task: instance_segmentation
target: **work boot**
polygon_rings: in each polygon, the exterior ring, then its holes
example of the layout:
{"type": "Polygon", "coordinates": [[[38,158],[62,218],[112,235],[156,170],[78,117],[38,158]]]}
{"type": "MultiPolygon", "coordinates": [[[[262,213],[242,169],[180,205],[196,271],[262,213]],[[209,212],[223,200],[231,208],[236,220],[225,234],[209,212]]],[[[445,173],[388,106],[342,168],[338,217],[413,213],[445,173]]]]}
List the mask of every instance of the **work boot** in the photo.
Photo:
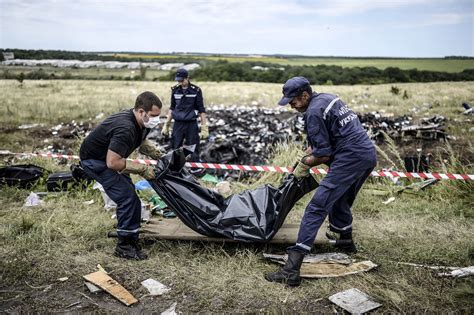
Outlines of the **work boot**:
{"type": "Polygon", "coordinates": [[[138,237],[132,236],[133,237],[128,236],[128,237],[119,236],[118,239],[114,254],[117,257],[133,260],[144,260],[148,258],[147,254],[143,252],[138,244],[138,237]]]}
{"type": "Polygon", "coordinates": [[[288,250],[288,258],[284,267],[282,267],[279,271],[275,272],[267,273],[265,276],[266,281],[283,283],[289,286],[294,287],[299,286],[301,282],[300,274],[300,270],[305,254],[299,251],[293,250],[288,250]]]}
{"type": "Polygon", "coordinates": [[[354,242],[352,238],[352,232],[344,233],[339,233],[332,231],[326,231],[326,236],[331,242],[335,247],[344,252],[349,254],[353,254],[357,253],[357,249],[354,242]]]}

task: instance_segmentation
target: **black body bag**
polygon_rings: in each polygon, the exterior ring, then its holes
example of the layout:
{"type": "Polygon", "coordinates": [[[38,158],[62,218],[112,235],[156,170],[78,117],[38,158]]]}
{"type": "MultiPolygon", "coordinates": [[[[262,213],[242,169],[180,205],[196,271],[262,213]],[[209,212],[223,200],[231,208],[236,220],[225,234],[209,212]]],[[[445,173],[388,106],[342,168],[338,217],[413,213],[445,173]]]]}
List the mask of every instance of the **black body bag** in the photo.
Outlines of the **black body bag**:
{"type": "Polygon", "coordinates": [[[280,228],[289,212],[297,201],[306,194],[318,187],[317,181],[311,176],[298,180],[291,174],[285,177],[278,188],[267,184],[252,190],[247,190],[226,198],[211,190],[201,186],[188,171],[184,168],[185,158],[182,150],[178,149],[158,160],[155,171],[157,179],[149,181],[153,188],[164,201],[177,215],[182,222],[195,231],[203,235],[214,237],[223,237],[243,242],[265,242],[270,241],[280,228]]]}

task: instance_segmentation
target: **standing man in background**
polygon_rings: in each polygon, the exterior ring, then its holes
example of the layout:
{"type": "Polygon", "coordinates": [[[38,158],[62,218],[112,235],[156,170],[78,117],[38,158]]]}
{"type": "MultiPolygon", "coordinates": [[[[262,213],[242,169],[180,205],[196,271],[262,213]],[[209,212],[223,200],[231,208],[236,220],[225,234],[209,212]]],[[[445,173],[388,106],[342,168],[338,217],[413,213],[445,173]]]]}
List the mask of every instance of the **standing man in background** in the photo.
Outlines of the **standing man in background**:
{"type": "Polygon", "coordinates": [[[313,92],[308,80],[303,77],[295,77],[288,80],[283,87],[283,96],[278,105],[284,105],[288,104],[297,111],[304,114],[305,128],[309,146],[303,158],[299,161],[293,172],[294,176],[298,178],[309,176],[311,168],[323,163],[329,166],[330,170],[317,189],[312,199],[306,208],[300,227],[296,244],[287,249],[288,257],[285,266],[276,272],[265,274],[267,281],[285,283],[290,286],[298,286],[301,281],[299,273],[304,256],[310,252],[318,231],[328,215],[330,231],[338,235],[341,244],[339,248],[347,252],[356,252],[356,248],[352,238],[352,219],[351,207],[361,187],[376,165],[376,158],[375,147],[362,126],[356,114],[342,101],[335,95],[331,94],[313,92]]]}
{"type": "Polygon", "coordinates": [[[162,130],[162,136],[169,137],[171,124],[171,120],[174,119],[174,123],[171,135],[171,143],[172,149],[176,149],[184,145],[191,146],[195,145],[195,149],[191,157],[191,161],[195,162],[199,162],[199,147],[200,139],[204,139],[208,138],[209,134],[202,92],[200,88],[190,82],[187,69],[178,69],[176,73],[175,80],[179,83],[171,88],[171,104],[167,119],[162,130]],[[199,115],[201,123],[201,131],[199,134],[199,128],[197,119],[199,115]]]}
{"type": "Polygon", "coordinates": [[[139,152],[157,160],[163,153],[146,138],[151,128],[158,126],[162,105],[161,101],[153,92],[144,92],[137,96],[134,108],[111,115],[95,128],[84,140],[80,148],[80,155],[81,165],[88,176],[94,179],[102,185],[106,193],[117,205],[116,213],[118,222],[117,227],[118,240],[114,255],[122,258],[138,260],[146,259],[147,255],[141,250],[138,244],[139,231],[141,218],[141,203],[129,174],[137,174],[148,180],[155,179],[154,167],[150,165],[136,164],[126,160],[135,149],[139,147],[139,152]]]}

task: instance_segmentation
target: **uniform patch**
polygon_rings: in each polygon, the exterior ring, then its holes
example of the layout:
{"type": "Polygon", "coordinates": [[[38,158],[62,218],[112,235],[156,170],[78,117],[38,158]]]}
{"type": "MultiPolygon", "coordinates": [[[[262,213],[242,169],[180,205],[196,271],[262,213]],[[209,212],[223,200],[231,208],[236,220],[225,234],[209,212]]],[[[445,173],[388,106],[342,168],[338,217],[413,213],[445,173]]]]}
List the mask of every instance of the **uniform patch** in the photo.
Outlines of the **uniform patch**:
{"type": "Polygon", "coordinates": [[[342,128],[343,127],[347,124],[354,120],[355,119],[356,119],[359,117],[355,114],[353,113],[344,118],[339,120],[339,124],[342,128]]]}

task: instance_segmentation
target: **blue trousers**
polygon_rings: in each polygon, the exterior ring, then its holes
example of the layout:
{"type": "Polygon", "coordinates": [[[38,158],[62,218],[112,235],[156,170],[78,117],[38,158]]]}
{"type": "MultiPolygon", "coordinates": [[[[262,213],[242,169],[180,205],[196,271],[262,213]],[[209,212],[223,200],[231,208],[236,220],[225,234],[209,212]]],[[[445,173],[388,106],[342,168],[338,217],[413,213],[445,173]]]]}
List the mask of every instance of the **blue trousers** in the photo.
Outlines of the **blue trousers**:
{"type": "Polygon", "coordinates": [[[374,164],[365,168],[354,169],[348,168],[347,171],[339,172],[330,171],[326,177],[322,180],[312,199],[306,208],[300,227],[296,245],[289,248],[289,249],[301,251],[305,253],[309,253],[314,243],[317,233],[327,216],[329,215],[330,230],[340,233],[347,233],[352,232],[352,216],[351,207],[361,187],[376,165],[374,164]]]}
{"type": "Polygon", "coordinates": [[[199,149],[200,139],[198,126],[197,121],[193,121],[175,121],[172,132],[171,137],[171,141],[172,149],[176,149],[182,147],[184,143],[184,145],[188,146],[192,145],[196,145],[195,151],[191,156],[190,161],[195,162],[200,162],[199,155],[200,150],[199,149]]]}
{"type": "Polygon", "coordinates": [[[121,174],[113,170],[108,168],[105,161],[95,160],[90,159],[81,161],[82,166],[87,175],[94,179],[102,185],[106,193],[117,205],[116,213],[118,222],[117,229],[117,236],[138,238],[138,233],[140,225],[141,215],[141,202],[135,191],[135,187],[129,175],[121,174]]]}

